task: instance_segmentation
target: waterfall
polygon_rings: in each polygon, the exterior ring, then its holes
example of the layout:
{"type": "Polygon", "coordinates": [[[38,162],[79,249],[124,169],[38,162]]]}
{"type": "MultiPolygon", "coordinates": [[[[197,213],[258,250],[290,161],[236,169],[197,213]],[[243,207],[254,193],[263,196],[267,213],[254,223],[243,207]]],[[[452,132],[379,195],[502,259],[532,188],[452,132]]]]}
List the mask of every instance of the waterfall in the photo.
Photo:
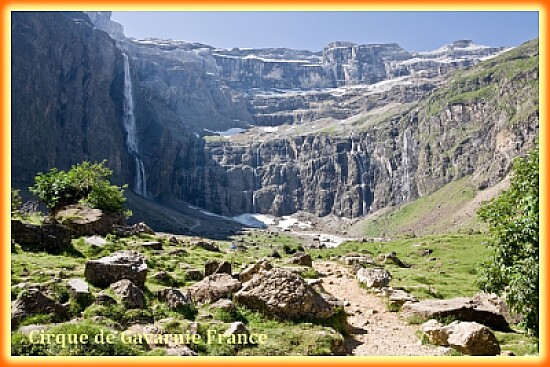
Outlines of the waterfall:
{"type": "Polygon", "coordinates": [[[409,151],[410,147],[409,140],[411,139],[410,130],[408,127],[403,134],[403,144],[402,165],[403,169],[402,182],[403,187],[402,190],[402,197],[404,202],[408,201],[410,197],[411,189],[411,181],[410,168],[409,151]]]}
{"type": "Polygon", "coordinates": [[[129,63],[127,54],[123,54],[124,58],[124,115],[123,122],[127,135],[126,140],[128,152],[134,157],[135,165],[135,175],[134,192],[143,197],[148,197],[147,192],[145,170],[143,162],[139,156],[136,124],[134,114],[134,107],[132,87],[132,82],[129,63]]]}
{"type": "Polygon", "coordinates": [[[258,179],[257,169],[261,164],[260,152],[260,148],[258,147],[255,152],[254,166],[253,173],[253,180],[252,201],[252,213],[254,214],[257,212],[256,207],[256,191],[261,188],[260,187],[260,183],[258,179]]]}
{"type": "Polygon", "coordinates": [[[365,163],[366,161],[366,155],[362,147],[360,142],[355,142],[353,134],[352,133],[351,140],[352,145],[351,150],[351,155],[355,158],[359,172],[360,180],[360,184],[362,207],[362,214],[366,215],[368,211],[367,194],[367,184],[365,163]]]}

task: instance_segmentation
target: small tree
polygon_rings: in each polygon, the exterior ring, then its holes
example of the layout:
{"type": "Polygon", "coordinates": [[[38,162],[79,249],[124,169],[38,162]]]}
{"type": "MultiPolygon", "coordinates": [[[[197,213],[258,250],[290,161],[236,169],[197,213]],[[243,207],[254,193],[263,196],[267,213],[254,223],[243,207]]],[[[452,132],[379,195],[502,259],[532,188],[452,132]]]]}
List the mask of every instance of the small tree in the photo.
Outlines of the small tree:
{"type": "Polygon", "coordinates": [[[57,170],[55,167],[46,173],[39,173],[35,178],[35,184],[30,189],[31,193],[35,194],[39,199],[47,205],[53,216],[64,206],[80,203],[83,203],[110,213],[122,212],[125,199],[123,195],[123,190],[126,186],[120,187],[110,184],[112,173],[110,169],[104,166],[105,161],[98,163],[85,162],[72,166],[68,172],[57,170]]]}
{"type": "Polygon", "coordinates": [[[493,237],[492,244],[495,250],[493,261],[485,266],[478,281],[480,285],[485,291],[505,294],[507,302],[513,312],[524,314],[524,327],[538,336],[539,312],[539,160],[538,150],[534,150],[525,157],[516,159],[513,166],[513,175],[510,188],[481,208],[478,213],[482,220],[488,223],[490,231],[493,237]]]}

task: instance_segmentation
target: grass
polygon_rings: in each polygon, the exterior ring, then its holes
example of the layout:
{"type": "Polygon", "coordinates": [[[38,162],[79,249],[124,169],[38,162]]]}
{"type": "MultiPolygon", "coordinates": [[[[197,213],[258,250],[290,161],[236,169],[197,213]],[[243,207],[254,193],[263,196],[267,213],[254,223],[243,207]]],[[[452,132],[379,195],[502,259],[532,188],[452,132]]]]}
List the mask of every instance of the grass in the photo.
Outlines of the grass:
{"type": "Polygon", "coordinates": [[[348,242],[336,248],[324,250],[312,250],[311,255],[328,259],[335,256],[341,256],[349,252],[372,253],[374,258],[381,254],[385,254],[394,251],[403,262],[411,264],[411,268],[401,268],[393,264],[387,264],[386,268],[392,275],[391,287],[404,289],[419,299],[434,298],[450,298],[462,296],[472,296],[479,292],[476,282],[477,271],[482,265],[484,261],[490,261],[492,250],[487,245],[488,239],[487,235],[475,235],[457,234],[455,235],[441,235],[404,239],[387,242],[374,243],[348,242]],[[421,252],[428,249],[433,251],[427,256],[422,256],[421,252]]]}
{"type": "Polygon", "coordinates": [[[477,232],[481,227],[481,222],[474,216],[467,222],[457,220],[454,215],[465,207],[467,203],[473,199],[476,193],[468,176],[459,180],[453,181],[440,189],[431,194],[422,197],[414,201],[389,210],[382,214],[377,214],[367,217],[351,227],[350,231],[353,235],[371,237],[394,237],[398,235],[419,235],[450,232],[453,228],[456,231],[470,229],[477,232]]]}

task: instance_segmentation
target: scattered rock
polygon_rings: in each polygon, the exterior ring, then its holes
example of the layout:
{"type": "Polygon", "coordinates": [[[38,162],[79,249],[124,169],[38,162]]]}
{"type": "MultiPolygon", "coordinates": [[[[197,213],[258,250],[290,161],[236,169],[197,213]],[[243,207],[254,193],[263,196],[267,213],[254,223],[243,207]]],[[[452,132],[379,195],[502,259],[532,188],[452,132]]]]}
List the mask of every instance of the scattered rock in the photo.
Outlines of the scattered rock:
{"type": "Polygon", "coordinates": [[[421,256],[423,257],[428,256],[433,253],[433,250],[431,249],[420,249],[416,251],[417,255],[421,256]]]}
{"type": "Polygon", "coordinates": [[[168,251],[167,254],[173,256],[184,256],[188,255],[188,252],[184,249],[178,248],[180,249],[173,249],[168,251]]]}
{"type": "Polygon", "coordinates": [[[221,274],[216,274],[205,277],[204,279],[188,288],[194,300],[199,303],[211,303],[223,298],[228,298],[241,288],[241,283],[228,274],[223,273],[221,274]]]}
{"type": "Polygon", "coordinates": [[[196,269],[187,269],[185,272],[185,279],[188,280],[200,280],[204,278],[204,276],[202,272],[200,270],[196,269]]]}
{"type": "Polygon", "coordinates": [[[160,301],[164,301],[171,309],[175,310],[183,306],[187,306],[192,304],[191,296],[189,292],[183,294],[179,289],[173,288],[167,288],[157,292],[157,297],[160,301]]]}
{"type": "Polygon", "coordinates": [[[168,240],[169,244],[173,245],[177,245],[179,244],[179,240],[174,236],[170,236],[168,240]]]}
{"type": "Polygon", "coordinates": [[[86,262],[84,275],[87,281],[96,286],[101,287],[106,287],[113,283],[123,279],[128,279],[138,286],[143,288],[147,273],[147,265],[144,256],[134,251],[123,250],[111,254],[111,255],[95,260],[90,260],[86,262]]]}
{"type": "Polygon", "coordinates": [[[145,304],[145,299],[143,291],[137,286],[128,279],[124,279],[110,285],[116,295],[120,296],[123,304],[127,308],[144,308],[145,304]]]}
{"type": "Polygon", "coordinates": [[[342,257],[342,261],[347,265],[375,265],[374,260],[372,257],[365,255],[357,253],[351,253],[347,254],[342,257]]]}
{"type": "Polygon", "coordinates": [[[103,237],[97,236],[92,236],[84,239],[85,244],[86,244],[92,247],[100,248],[104,246],[108,243],[103,237]]]}
{"type": "Polygon", "coordinates": [[[405,303],[401,310],[404,317],[416,316],[424,318],[445,318],[449,317],[461,321],[472,321],[480,323],[497,330],[506,331],[510,330],[509,325],[503,314],[493,306],[485,304],[481,301],[477,301],[464,297],[441,300],[426,300],[414,303],[405,303]]]}
{"type": "Polygon", "coordinates": [[[116,235],[122,237],[127,237],[139,235],[144,234],[151,235],[155,235],[155,233],[145,222],[141,222],[130,226],[126,225],[114,225],[112,231],[116,235]]]}
{"type": "Polygon", "coordinates": [[[232,267],[230,262],[224,261],[219,262],[215,260],[210,260],[205,263],[205,276],[207,276],[220,273],[219,274],[223,273],[231,275],[232,273],[232,267]]]}
{"type": "Polygon", "coordinates": [[[26,317],[38,314],[53,314],[58,317],[63,318],[65,317],[68,309],[68,305],[63,305],[50,298],[45,295],[38,289],[30,289],[21,292],[11,306],[11,324],[12,330],[16,329],[21,321],[26,317]]]}
{"type": "MultiPolygon", "coordinates": [[[[227,338],[230,337],[234,336],[238,341],[240,339],[239,338],[244,341],[248,341],[248,338],[250,334],[248,330],[245,325],[241,322],[237,321],[230,324],[230,327],[224,332],[223,336],[227,338]]],[[[241,343],[243,344],[239,344],[235,345],[238,347],[241,346],[246,343],[241,343]]]]}
{"type": "Polygon", "coordinates": [[[271,252],[270,257],[275,258],[281,258],[281,257],[280,253],[276,250],[275,249],[271,252]]]}
{"type": "Polygon", "coordinates": [[[500,346],[495,336],[489,328],[476,322],[467,322],[455,321],[446,326],[434,320],[430,320],[421,326],[421,330],[428,335],[433,344],[445,346],[449,346],[465,354],[477,356],[491,356],[500,354],[500,346]]]}
{"type": "Polygon", "coordinates": [[[221,299],[210,305],[210,310],[220,309],[221,310],[228,312],[235,312],[237,309],[233,301],[232,301],[228,299],[221,299]]]}
{"type": "Polygon", "coordinates": [[[379,288],[388,286],[391,280],[391,276],[389,272],[385,269],[381,268],[363,268],[357,272],[356,276],[359,282],[365,284],[369,288],[379,288]]]}
{"type": "Polygon", "coordinates": [[[239,276],[239,280],[243,283],[249,281],[254,275],[263,270],[267,271],[268,270],[272,269],[272,265],[271,264],[268,260],[264,259],[255,262],[254,264],[250,265],[242,271],[240,272],[239,276]]]}
{"type": "Polygon", "coordinates": [[[162,250],[162,243],[157,241],[148,241],[144,242],[139,242],[134,244],[134,246],[143,248],[144,249],[158,250],[162,250]]]}
{"type": "Polygon", "coordinates": [[[173,348],[169,348],[165,350],[165,355],[168,356],[197,356],[197,353],[188,347],[186,346],[179,346],[181,347],[173,348]]]}
{"type": "Polygon", "coordinates": [[[409,264],[403,263],[397,256],[395,252],[391,252],[385,255],[384,256],[384,263],[386,264],[391,262],[402,268],[409,268],[412,266],[409,264]]]}
{"type": "Polygon", "coordinates": [[[47,330],[50,326],[44,325],[34,324],[30,324],[32,325],[21,326],[17,331],[28,336],[31,332],[35,331],[39,331],[38,332],[47,330]]]}
{"type": "Polygon", "coordinates": [[[11,238],[17,243],[23,246],[27,246],[40,249],[49,253],[57,253],[69,247],[70,247],[72,237],[70,229],[63,225],[56,223],[49,223],[38,225],[27,223],[17,220],[11,219],[11,238]]]}
{"type": "Polygon", "coordinates": [[[395,290],[389,290],[388,293],[388,301],[390,305],[393,305],[401,307],[405,302],[418,302],[418,299],[406,292],[402,290],[397,290],[393,289],[395,290]]]}
{"type": "Polygon", "coordinates": [[[55,218],[69,228],[75,236],[79,236],[100,235],[105,236],[113,231],[113,225],[117,224],[118,225],[124,224],[126,219],[124,215],[120,213],[104,213],[102,210],[88,207],[83,205],[70,205],[60,210],[55,214],[55,218]]]}
{"type": "Polygon", "coordinates": [[[117,302],[114,298],[104,293],[99,293],[95,298],[95,299],[94,303],[100,305],[106,305],[104,306],[113,305],[117,303],[117,302]]]}
{"type": "Polygon", "coordinates": [[[192,243],[193,246],[199,247],[204,249],[208,251],[219,252],[220,252],[220,250],[218,246],[213,242],[209,242],[202,240],[192,243]]]}
{"type": "Polygon", "coordinates": [[[300,277],[296,274],[287,270],[279,268],[274,268],[268,271],[263,271],[258,273],[250,280],[243,284],[243,288],[234,295],[235,301],[252,309],[259,310],[271,315],[286,319],[321,318],[323,319],[332,316],[335,312],[335,307],[329,303],[300,277]]]}
{"type": "Polygon", "coordinates": [[[288,263],[298,265],[307,266],[311,267],[312,265],[312,259],[310,255],[302,252],[298,252],[293,254],[293,255],[294,256],[289,259],[288,263]]]}
{"type": "Polygon", "coordinates": [[[82,299],[90,297],[90,293],[88,284],[85,280],[78,278],[74,278],[76,279],[72,279],[67,282],[67,286],[71,297],[77,299],[82,299]]]}
{"type": "Polygon", "coordinates": [[[153,278],[158,281],[164,283],[170,282],[172,279],[172,278],[169,273],[168,273],[165,271],[159,271],[153,275],[153,278]]]}

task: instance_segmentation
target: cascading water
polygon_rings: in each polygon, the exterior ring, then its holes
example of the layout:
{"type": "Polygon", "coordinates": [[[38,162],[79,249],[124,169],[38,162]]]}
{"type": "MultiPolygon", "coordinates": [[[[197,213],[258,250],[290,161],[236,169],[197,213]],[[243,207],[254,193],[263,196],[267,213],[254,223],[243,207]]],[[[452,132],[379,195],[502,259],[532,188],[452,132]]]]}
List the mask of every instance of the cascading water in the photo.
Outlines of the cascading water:
{"type": "Polygon", "coordinates": [[[366,215],[368,211],[367,194],[367,182],[365,165],[366,159],[366,155],[363,150],[360,142],[355,142],[353,134],[351,137],[352,146],[351,151],[352,156],[355,158],[359,172],[360,180],[361,197],[362,205],[362,214],[366,215]]]}
{"type": "Polygon", "coordinates": [[[256,213],[256,192],[260,187],[260,183],[258,177],[257,170],[258,168],[261,164],[260,149],[258,147],[256,150],[255,156],[253,180],[252,202],[252,214],[256,213]]]}
{"type": "Polygon", "coordinates": [[[126,139],[128,152],[134,157],[135,165],[135,182],[133,190],[135,193],[143,197],[148,197],[147,192],[145,169],[143,162],[140,158],[139,155],[136,124],[134,114],[134,108],[132,86],[132,82],[128,57],[127,54],[123,54],[124,58],[124,117],[123,122],[127,135],[126,139]]]}

